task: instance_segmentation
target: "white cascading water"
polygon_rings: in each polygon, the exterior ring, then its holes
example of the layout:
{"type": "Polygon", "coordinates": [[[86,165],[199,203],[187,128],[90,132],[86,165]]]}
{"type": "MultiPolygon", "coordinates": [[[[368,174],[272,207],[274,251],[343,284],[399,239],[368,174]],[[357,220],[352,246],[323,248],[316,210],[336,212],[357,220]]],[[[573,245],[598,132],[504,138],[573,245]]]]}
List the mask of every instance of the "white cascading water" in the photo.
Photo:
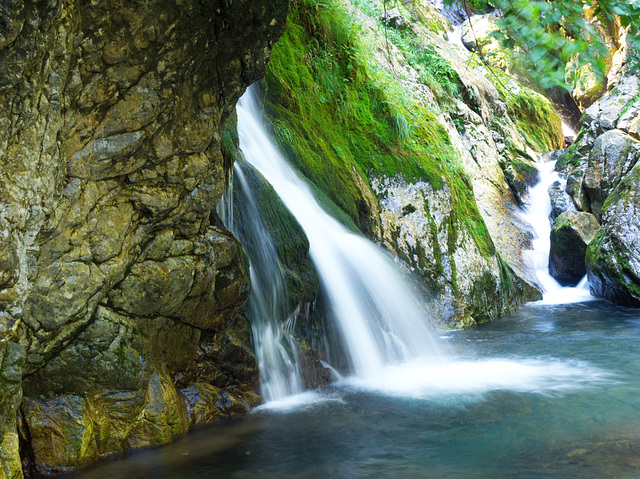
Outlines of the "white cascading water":
{"type": "Polygon", "coordinates": [[[261,374],[261,393],[266,401],[281,401],[288,397],[303,392],[303,387],[295,343],[286,330],[288,299],[284,278],[283,269],[271,236],[264,225],[240,164],[237,160],[234,166],[234,174],[223,200],[218,207],[218,213],[227,227],[242,244],[250,259],[250,272],[252,291],[247,304],[247,313],[250,319],[254,341],[254,347],[261,374]],[[241,210],[234,213],[234,189],[238,197],[237,207],[241,210]]]}
{"type": "Polygon", "coordinates": [[[595,299],[590,293],[586,275],[576,287],[562,287],[549,273],[549,265],[551,222],[549,218],[552,208],[548,190],[553,183],[560,180],[558,173],[554,171],[556,161],[544,161],[545,154],[538,165],[540,180],[529,192],[530,205],[524,217],[531,224],[536,237],[533,241],[532,247],[528,254],[538,280],[544,291],[541,304],[560,304],[580,302],[595,299]]]}
{"type": "MultiPolygon", "coordinates": [[[[238,129],[241,148],[247,161],[263,174],[301,225],[309,239],[311,258],[318,272],[352,366],[351,376],[340,380],[343,385],[406,398],[431,399],[455,397],[464,400],[480,397],[488,391],[505,390],[544,394],[558,394],[602,383],[607,378],[607,374],[585,363],[552,359],[476,358],[472,351],[460,351],[466,358],[444,354],[423,307],[403,279],[392,260],[379,248],[369,241],[351,233],[321,209],[306,185],[272,144],[264,130],[251,87],[238,104],[238,129]]],[[[326,400],[342,400],[339,395],[309,392],[269,403],[265,407],[286,410],[326,400]]],[[[257,348],[282,348],[276,345],[257,345],[279,338],[267,336],[254,338],[257,348]]],[[[261,360],[261,374],[268,377],[272,372],[265,370],[261,360]]]]}
{"type": "Polygon", "coordinates": [[[327,296],[330,310],[336,322],[355,376],[373,377],[389,364],[403,362],[414,358],[439,354],[439,349],[430,320],[426,316],[424,308],[413,294],[390,258],[378,247],[363,237],[351,233],[320,207],[310,190],[271,143],[262,126],[259,110],[251,89],[238,102],[238,129],[241,149],[249,162],[263,174],[304,229],[310,244],[310,255],[327,296]]]}

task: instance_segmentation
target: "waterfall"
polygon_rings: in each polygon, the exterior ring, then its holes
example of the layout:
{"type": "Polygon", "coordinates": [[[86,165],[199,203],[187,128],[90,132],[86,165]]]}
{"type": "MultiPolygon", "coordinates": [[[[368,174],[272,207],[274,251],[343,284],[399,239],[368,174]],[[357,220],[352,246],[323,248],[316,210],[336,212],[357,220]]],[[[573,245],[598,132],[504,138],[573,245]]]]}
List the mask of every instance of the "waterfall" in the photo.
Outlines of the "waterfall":
{"type": "Polygon", "coordinates": [[[538,165],[540,180],[529,192],[529,206],[524,216],[526,221],[531,225],[535,234],[531,250],[527,252],[537,278],[543,290],[543,304],[559,304],[580,302],[594,299],[590,293],[586,275],[576,287],[562,287],[549,273],[550,238],[551,228],[551,223],[549,218],[552,208],[548,191],[551,185],[556,181],[560,180],[558,173],[554,171],[556,161],[545,161],[547,155],[543,155],[538,165]]]}
{"type": "Polygon", "coordinates": [[[255,351],[261,374],[261,393],[266,401],[278,401],[301,392],[303,388],[295,343],[286,330],[288,301],[284,278],[283,268],[279,260],[272,238],[263,223],[254,198],[248,185],[241,164],[241,159],[234,163],[233,178],[230,182],[223,200],[218,206],[218,213],[227,227],[241,243],[250,260],[250,274],[252,289],[247,305],[247,311],[251,324],[255,351]],[[234,202],[234,193],[239,198],[234,202]],[[240,211],[235,212],[234,207],[240,211]]]}
{"type": "Polygon", "coordinates": [[[241,149],[247,161],[262,173],[303,228],[310,242],[310,256],[320,278],[328,303],[327,309],[335,320],[354,375],[360,377],[374,378],[384,367],[422,357],[439,355],[439,351],[431,323],[421,303],[412,293],[396,266],[383,250],[365,238],[351,233],[320,207],[307,185],[290,166],[268,138],[261,121],[257,104],[251,87],[238,103],[238,130],[241,149]]]}

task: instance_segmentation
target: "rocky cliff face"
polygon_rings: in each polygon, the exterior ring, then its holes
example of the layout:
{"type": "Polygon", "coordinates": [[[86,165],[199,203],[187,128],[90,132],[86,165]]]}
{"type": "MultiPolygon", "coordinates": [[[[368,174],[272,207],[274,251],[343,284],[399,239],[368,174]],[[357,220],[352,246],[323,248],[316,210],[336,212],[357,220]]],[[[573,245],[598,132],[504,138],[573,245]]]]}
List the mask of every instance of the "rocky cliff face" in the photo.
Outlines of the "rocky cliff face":
{"type": "Polygon", "coordinates": [[[585,111],[581,121],[582,128],[576,141],[560,159],[557,166],[567,177],[567,191],[572,197],[577,209],[593,214],[600,223],[600,228],[586,250],[586,268],[592,292],[620,304],[635,306],[640,306],[640,232],[638,224],[638,215],[640,211],[640,129],[640,89],[638,76],[629,74],[608,94],[585,111]]]}
{"type": "Polygon", "coordinates": [[[167,442],[191,426],[239,411],[256,402],[257,372],[241,313],[249,288],[247,270],[237,241],[211,221],[211,212],[222,193],[229,167],[220,152],[220,138],[228,116],[246,86],[261,77],[273,43],[283,31],[287,1],[257,2],[242,0],[124,2],[116,0],[38,2],[21,0],[0,3],[0,306],[0,477],[21,477],[21,469],[40,474],[60,472],[86,465],[99,457],[132,448],[167,442]]]}

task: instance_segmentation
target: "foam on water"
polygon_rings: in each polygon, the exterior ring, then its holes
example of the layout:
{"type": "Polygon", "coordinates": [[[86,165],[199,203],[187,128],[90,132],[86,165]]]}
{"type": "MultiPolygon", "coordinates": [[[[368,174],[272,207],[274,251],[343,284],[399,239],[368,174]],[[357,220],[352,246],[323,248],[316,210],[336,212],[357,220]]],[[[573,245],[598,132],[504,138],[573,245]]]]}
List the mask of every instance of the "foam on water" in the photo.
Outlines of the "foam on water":
{"type": "Polygon", "coordinates": [[[318,406],[329,402],[344,403],[340,395],[333,393],[328,393],[315,390],[313,391],[308,391],[278,400],[269,401],[262,405],[252,410],[252,412],[260,412],[264,411],[279,412],[285,413],[289,412],[302,410],[318,406]]]}
{"type": "Polygon", "coordinates": [[[586,275],[576,287],[562,287],[549,273],[550,238],[551,228],[550,215],[552,208],[549,196],[549,188],[555,182],[560,180],[558,173],[554,171],[555,161],[548,161],[538,164],[540,180],[530,191],[529,196],[530,204],[524,216],[525,220],[531,225],[536,236],[532,242],[532,250],[527,252],[537,278],[543,290],[543,298],[538,304],[566,304],[589,301],[597,299],[590,294],[588,282],[586,275]]]}
{"type": "Polygon", "coordinates": [[[519,359],[496,358],[490,359],[455,360],[438,362],[418,360],[397,366],[387,366],[374,377],[364,376],[345,378],[341,385],[398,397],[421,399],[456,398],[474,398],[493,391],[502,390],[523,393],[548,394],[562,394],[612,382],[612,375],[584,362],[549,359],[519,359]]]}

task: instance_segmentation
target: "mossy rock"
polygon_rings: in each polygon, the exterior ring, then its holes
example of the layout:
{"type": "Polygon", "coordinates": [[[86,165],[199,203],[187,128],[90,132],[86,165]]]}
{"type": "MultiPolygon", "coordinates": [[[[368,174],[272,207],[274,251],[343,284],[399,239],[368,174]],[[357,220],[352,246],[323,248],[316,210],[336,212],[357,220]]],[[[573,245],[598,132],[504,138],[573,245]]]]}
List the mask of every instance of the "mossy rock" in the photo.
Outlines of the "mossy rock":
{"type": "Polygon", "coordinates": [[[500,100],[505,102],[509,116],[513,119],[527,146],[538,152],[546,152],[560,150],[564,145],[564,137],[561,120],[551,104],[544,96],[530,89],[517,84],[515,80],[499,69],[494,67],[489,67],[490,71],[484,75],[496,88],[500,95],[500,100]]]}
{"type": "MultiPolygon", "coordinates": [[[[289,307],[289,315],[299,304],[315,302],[319,292],[319,281],[317,274],[309,257],[309,243],[303,229],[295,218],[282,202],[273,188],[268,182],[258,171],[245,161],[240,161],[237,165],[241,168],[259,211],[263,224],[273,240],[280,261],[285,269],[285,279],[290,302],[289,307]]],[[[240,202],[238,186],[234,187],[234,227],[242,229],[242,224],[247,219],[243,216],[249,214],[240,202]]],[[[248,241],[262,241],[262,238],[244,238],[248,241]]],[[[249,244],[244,247],[252,248],[249,244]]]]}
{"type": "Polygon", "coordinates": [[[586,274],[585,260],[587,247],[597,233],[600,227],[594,215],[588,213],[573,211],[569,211],[562,214],[555,219],[550,235],[549,274],[563,285],[577,284],[586,274]]]}
{"type": "Polygon", "coordinates": [[[370,55],[359,42],[359,26],[347,12],[337,5],[328,5],[312,0],[304,0],[292,6],[286,33],[274,48],[266,79],[265,113],[273,129],[275,140],[300,172],[351,218],[361,231],[370,236],[377,228],[367,210],[369,189],[364,193],[359,180],[374,176],[402,176],[408,181],[425,178],[436,187],[442,184],[443,171],[447,168],[446,162],[452,160],[452,152],[448,135],[433,113],[423,106],[402,101],[391,81],[372,71],[370,55]]]}
{"type": "Polygon", "coordinates": [[[638,261],[640,254],[640,228],[637,219],[640,214],[640,165],[636,165],[620,182],[604,203],[602,219],[602,227],[587,249],[586,264],[590,284],[593,293],[622,305],[640,307],[640,265],[638,261]]]}

